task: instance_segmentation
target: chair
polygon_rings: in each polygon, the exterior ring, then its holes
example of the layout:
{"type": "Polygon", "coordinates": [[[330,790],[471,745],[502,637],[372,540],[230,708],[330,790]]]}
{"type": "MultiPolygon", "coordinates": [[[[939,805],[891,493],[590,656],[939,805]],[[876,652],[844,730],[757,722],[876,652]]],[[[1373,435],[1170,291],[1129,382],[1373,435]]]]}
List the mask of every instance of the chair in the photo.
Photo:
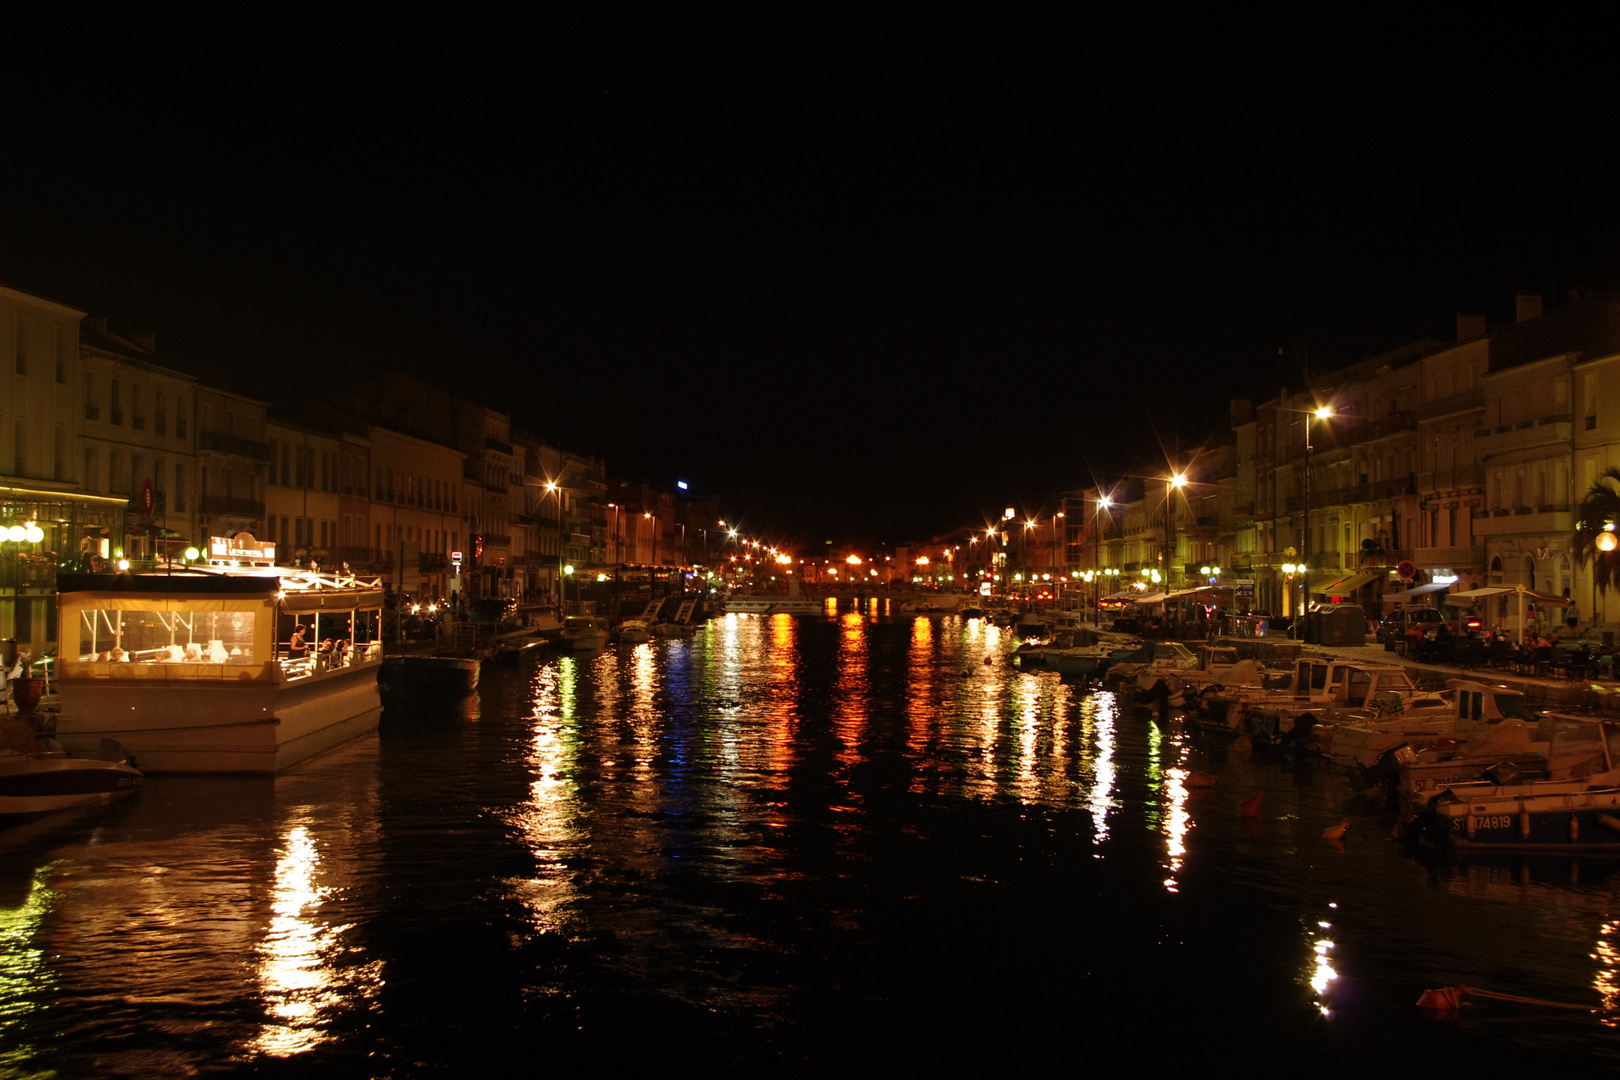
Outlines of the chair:
{"type": "Polygon", "coordinates": [[[1553,656],[1553,649],[1548,646],[1536,646],[1531,653],[1531,658],[1534,675],[1543,677],[1548,675],[1552,666],[1553,656]]]}

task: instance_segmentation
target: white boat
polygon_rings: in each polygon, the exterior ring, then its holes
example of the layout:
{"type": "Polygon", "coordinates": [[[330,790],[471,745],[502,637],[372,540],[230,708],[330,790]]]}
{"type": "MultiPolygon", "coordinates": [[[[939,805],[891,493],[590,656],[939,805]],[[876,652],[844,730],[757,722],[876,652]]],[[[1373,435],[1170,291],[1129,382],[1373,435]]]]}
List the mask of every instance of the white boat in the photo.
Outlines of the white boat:
{"type": "Polygon", "coordinates": [[[593,615],[567,615],[560,633],[560,642],[563,647],[578,651],[587,651],[600,650],[606,647],[608,639],[608,628],[604,619],[593,615]]]}
{"type": "MultiPolygon", "coordinates": [[[[1369,714],[1363,718],[1344,717],[1335,725],[1327,752],[1328,758],[1341,766],[1373,767],[1384,754],[1403,744],[1417,751],[1444,742],[1451,748],[1492,745],[1504,756],[1510,751],[1511,738],[1497,728],[1507,720],[1528,721],[1533,734],[1537,718],[1524,703],[1523,692],[1470,680],[1454,680],[1447,696],[1431,695],[1405,697],[1389,692],[1380,693],[1369,704],[1369,714]]],[[[1513,747],[1511,752],[1529,752],[1528,736],[1519,740],[1527,745],[1513,747]]],[[[1524,733],[1523,724],[1509,726],[1513,732],[1524,733]]]]}
{"type": "Polygon", "coordinates": [[[744,614],[820,614],[825,610],[822,602],[801,597],[758,595],[733,595],[724,602],[727,613],[744,614]]]}
{"type": "MultiPolygon", "coordinates": [[[[8,748],[0,748],[0,816],[31,816],[93,804],[104,803],[132,794],[142,784],[143,774],[129,763],[127,753],[114,742],[100,750],[104,757],[71,757],[61,749],[42,750],[28,755],[8,748]]],[[[47,741],[46,745],[61,746],[47,741]]]]}
{"type": "Polygon", "coordinates": [[[58,740],[74,755],[96,750],[104,738],[124,743],[145,772],[274,773],[376,729],[381,710],[377,674],[381,661],[381,580],[266,566],[240,571],[215,570],[167,574],[63,574],[59,578],[58,740]],[[310,645],[293,633],[295,627],[311,633],[310,645]]]}
{"type": "Polygon", "coordinates": [[[652,635],[652,626],[645,620],[638,617],[626,619],[619,623],[616,632],[617,640],[622,643],[636,644],[648,642],[652,635]]]}

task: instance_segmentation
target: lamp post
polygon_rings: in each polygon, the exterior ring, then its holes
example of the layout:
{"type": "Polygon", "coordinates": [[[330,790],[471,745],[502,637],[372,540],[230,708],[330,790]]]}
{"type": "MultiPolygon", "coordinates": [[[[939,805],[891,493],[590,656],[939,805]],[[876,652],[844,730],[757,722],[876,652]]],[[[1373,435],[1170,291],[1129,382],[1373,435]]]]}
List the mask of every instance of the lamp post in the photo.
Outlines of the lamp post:
{"type": "Polygon", "coordinates": [[[1097,498],[1097,510],[1093,517],[1094,541],[1093,579],[1095,588],[1094,599],[1094,625],[1100,626],[1100,589],[1101,585],[1100,562],[1100,549],[1101,543],[1100,520],[1103,511],[1111,507],[1111,497],[1105,494],[1097,498]]]}
{"type": "Polygon", "coordinates": [[[1164,562],[1165,576],[1164,585],[1167,592],[1171,589],[1173,579],[1171,567],[1175,552],[1175,545],[1173,533],[1174,507],[1173,497],[1175,492],[1181,490],[1186,484],[1185,473],[1173,473],[1166,481],[1165,556],[1164,562]]]}
{"type": "Polygon", "coordinates": [[[1309,641],[1309,597],[1308,580],[1310,552],[1310,463],[1313,450],[1310,437],[1312,417],[1326,421],[1334,413],[1330,406],[1324,405],[1305,413],[1305,457],[1302,480],[1303,530],[1301,549],[1304,560],[1299,566],[1301,581],[1301,609],[1296,614],[1296,623],[1299,616],[1304,616],[1306,631],[1303,640],[1309,641]]]}
{"type": "Polygon", "coordinates": [[[558,550],[557,554],[558,564],[557,584],[558,594],[558,613],[562,613],[565,606],[565,593],[563,583],[564,551],[562,519],[562,494],[560,486],[554,481],[548,481],[545,485],[546,491],[555,494],[557,498],[557,538],[558,550]]]}

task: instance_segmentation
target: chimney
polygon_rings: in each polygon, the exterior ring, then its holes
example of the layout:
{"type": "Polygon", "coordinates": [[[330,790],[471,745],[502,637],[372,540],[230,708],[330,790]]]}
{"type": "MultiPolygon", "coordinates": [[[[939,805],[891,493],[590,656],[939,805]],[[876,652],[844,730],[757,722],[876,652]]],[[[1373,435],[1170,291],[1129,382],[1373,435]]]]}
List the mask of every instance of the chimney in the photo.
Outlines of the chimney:
{"type": "Polygon", "coordinates": [[[1543,312],[1543,304],[1541,294],[1516,293],[1516,322],[1522,322],[1541,316],[1543,312]]]}
{"type": "Polygon", "coordinates": [[[1457,333],[1457,341],[1461,342],[1484,335],[1487,331],[1486,316],[1482,313],[1463,313],[1459,312],[1456,317],[1457,333]]]}
{"type": "Polygon", "coordinates": [[[126,336],[131,342],[145,351],[149,354],[155,355],[155,332],[147,331],[131,332],[126,336]]]}
{"type": "Polygon", "coordinates": [[[94,333],[105,335],[107,331],[107,317],[103,316],[85,316],[82,321],[83,325],[90,329],[94,333]]]}

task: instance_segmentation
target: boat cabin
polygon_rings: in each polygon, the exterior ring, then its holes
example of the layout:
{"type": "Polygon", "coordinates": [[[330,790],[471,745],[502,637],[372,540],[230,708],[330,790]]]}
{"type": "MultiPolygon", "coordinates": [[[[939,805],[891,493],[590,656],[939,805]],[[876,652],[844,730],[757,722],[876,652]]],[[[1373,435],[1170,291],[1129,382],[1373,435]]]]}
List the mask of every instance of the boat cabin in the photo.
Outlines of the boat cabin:
{"type": "Polygon", "coordinates": [[[59,576],[59,655],[56,685],[62,704],[57,737],[69,750],[94,748],[104,736],[125,743],[143,771],[274,773],[375,728],[381,711],[375,675],[382,658],[381,627],[383,593],[379,579],[257,567],[247,572],[212,571],[169,574],[66,574],[59,576]]]}

